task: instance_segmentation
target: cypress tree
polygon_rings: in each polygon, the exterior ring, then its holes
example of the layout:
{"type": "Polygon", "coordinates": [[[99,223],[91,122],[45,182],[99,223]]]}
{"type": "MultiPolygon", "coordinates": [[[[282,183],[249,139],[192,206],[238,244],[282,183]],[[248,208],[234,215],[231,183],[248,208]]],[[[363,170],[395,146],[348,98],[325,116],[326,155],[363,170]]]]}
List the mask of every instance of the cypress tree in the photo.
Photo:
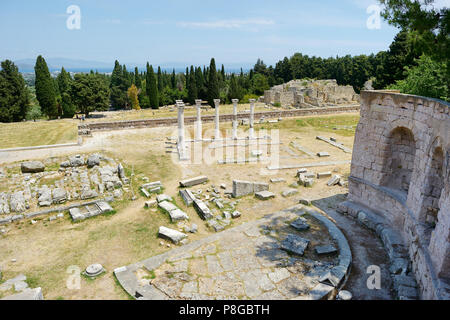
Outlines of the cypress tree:
{"type": "Polygon", "coordinates": [[[196,79],[195,75],[194,68],[195,67],[191,66],[189,77],[189,78],[188,99],[189,103],[194,104],[196,99],[198,98],[198,89],[196,83],[196,79]]]}
{"type": "Polygon", "coordinates": [[[230,83],[230,88],[228,98],[229,96],[229,100],[236,99],[242,99],[241,92],[238,82],[234,74],[234,72],[231,76],[230,83]]]}
{"type": "Polygon", "coordinates": [[[188,91],[189,86],[189,82],[190,78],[189,75],[189,71],[188,67],[186,67],[185,80],[185,87],[188,91]]]}
{"type": "Polygon", "coordinates": [[[137,67],[135,67],[134,79],[134,83],[138,89],[140,89],[142,84],[141,83],[141,78],[137,67]]]}
{"type": "Polygon", "coordinates": [[[53,79],[52,79],[47,65],[45,60],[42,56],[38,56],[35,67],[35,79],[36,97],[41,107],[42,112],[46,115],[51,119],[55,119],[58,115],[58,111],[56,97],[55,87],[53,79]]]}
{"type": "MultiPolygon", "coordinates": [[[[76,106],[73,104],[70,93],[72,81],[70,74],[62,67],[61,71],[56,80],[58,84],[60,97],[58,98],[60,105],[61,110],[60,111],[63,118],[72,118],[76,112],[76,106]]],[[[95,74],[99,77],[98,73],[95,74]]]]}
{"type": "Polygon", "coordinates": [[[174,89],[176,88],[176,77],[175,70],[174,68],[172,73],[171,80],[171,88],[174,89]]]}
{"type": "Polygon", "coordinates": [[[61,94],[70,90],[71,77],[69,73],[67,73],[63,66],[60,73],[56,78],[57,80],[59,91],[61,94]]]}
{"type": "Polygon", "coordinates": [[[198,98],[200,99],[204,99],[206,96],[206,88],[205,90],[203,75],[201,67],[198,67],[195,72],[195,78],[198,94],[198,98]]]}
{"type": "Polygon", "coordinates": [[[210,106],[214,107],[214,99],[218,99],[220,98],[219,89],[219,84],[218,80],[216,67],[214,58],[212,58],[211,61],[209,69],[208,88],[208,95],[207,93],[208,102],[210,106]]]}
{"type": "Polygon", "coordinates": [[[158,91],[157,80],[152,66],[147,64],[147,94],[149,98],[150,103],[150,107],[154,109],[158,109],[159,107],[159,100],[158,91]]]}
{"type": "Polygon", "coordinates": [[[162,73],[160,66],[158,66],[157,78],[158,90],[160,92],[161,92],[163,88],[163,84],[162,73]]]}
{"type": "Polygon", "coordinates": [[[111,91],[110,96],[111,104],[115,109],[125,108],[129,104],[129,100],[127,94],[127,90],[131,84],[131,80],[130,75],[127,71],[125,65],[121,66],[117,60],[115,62],[115,66],[112,73],[110,83],[110,87],[111,91]]]}
{"type": "Polygon", "coordinates": [[[28,89],[22,76],[13,62],[9,60],[6,60],[1,63],[0,78],[0,122],[13,122],[22,121],[26,116],[30,102],[28,89]]]}

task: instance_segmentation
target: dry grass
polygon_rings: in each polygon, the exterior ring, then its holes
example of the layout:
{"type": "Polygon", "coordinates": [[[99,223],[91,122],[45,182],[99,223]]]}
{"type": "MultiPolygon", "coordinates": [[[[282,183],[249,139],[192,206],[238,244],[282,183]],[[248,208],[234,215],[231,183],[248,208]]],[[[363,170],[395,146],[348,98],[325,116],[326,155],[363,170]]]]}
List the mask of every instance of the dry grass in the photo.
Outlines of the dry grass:
{"type": "Polygon", "coordinates": [[[74,120],[56,120],[54,121],[22,122],[18,123],[7,123],[9,124],[0,123],[0,149],[7,148],[23,147],[43,145],[59,144],[64,143],[77,142],[77,122],[74,120]]]}
{"type": "MultiPolygon", "coordinates": [[[[166,107],[156,110],[150,109],[134,110],[122,111],[102,112],[92,113],[93,118],[87,119],[86,122],[96,122],[128,120],[136,120],[158,118],[170,118],[177,117],[177,108],[172,106],[173,107],[166,107]]],[[[282,109],[274,107],[271,109],[266,108],[264,104],[258,102],[255,106],[255,112],[259,112],[282,109]]],[[[233,114],[233,105],[220,105],[220,114],[233,114]]],[[[187,106],[185,109],[185,116],[196,116],[196,108],[192,106],[187,106]]],[[[202,115],[214,115],[215,109],[208,106],[202,110],[202,115]]],[[[238,112],[243,112],[250,109],[250,104],[238,104],[238,112]]]]}
{"type": "MultiPolygon", "coordinates": [[[[159,245],[161,240],[157,238],[157,228],[162,225],[177,229],[169,220],[168,216],[155,209],[142,209],[146,200],[141,195],[137,201],[126,200],[113,204],[117,214],[96,217],[79,223],[72,223],[66,213],[66,218],[50,222],[43,218],[34,226],[28,220],[6,227],[11,230],[5,235],[0,235],[0,263],[3,267],[5,280],[23,272],[33,283],[33,287],[42,286],[46,299],[127,299],[128,297],[117,283],[112,273],[115,268],[145,259],[170,249],[159,245]],[[82,270],[90,264],[99,262],[106,268],[107,273],[94,281],[81,277],[81,290],[69,290],[66,286],[66,281],[69,275],[66,271],[69,266],[76,265],[82,270]],[[12,258],[17,259],[15,263],[10,262],[12,258]]],[[[151,181],[162,180],[166,194],[173,196],[180,208],[188,213],[192,222],[199,226],[198,234],[188,236],[191,241],[207,236],[211,233],[192,207],[187,209],[178,194],[178,181],[184,178],[200,175],[207,175],[211,181],[207,185],[192,188],[206,190],[212,184],[219,185],[225,182],[230,189],[233,179],[268,182],[272,177],[286,178],[286,183],[270,184],[270,190],[278,196],[273,201],[261,202],[251,196],[240,199],[237,209],[242,213],[242,218],[234,221],[232,226],[256,219],[264,215],[298,203],[299,196],[314,199],[330,198],[335,195],[345,193],[346,189],[338,186],[326,187],[326,179],[317,181],[314,188],[299,188],[300,194],[291,198],[282,198],[280,192],[295,181],[295,169],[276,172],[271,176],[261,175],[261,170],[264,166],[260,164],[248,165],[180,165],[172,160],[165,152],[165,137],[174,135],[174,128],[153,128],[115,132],[106,136],[99,135],[103,144],[94,150],[125,162],[128,173],[133,173],[133,189],[137,195],[139,186],[144,183],[143,176],[148,177],[151,181]]],[[[327,120],[332,126],[337,121],[357,121],[357,115],[352,115],[354,120],[344,118],[348,115],[325,117],[317,117],[317,121],[309,121],[307,127],[297,121],[305,118],[284,120],[280,123],[271,125],[261,124],[256,127],[275,128],[280,129],[280,137],[285,147],[289,147],[290,141],[295,141],[313,152],[328,151],[333,158],[327,160],[351,160],[351,155],[315,139],[316,135],[328,133],[327,120]]],[[[281,156],[288,158],[282,160],[282,164],[318,161],[309,159],[299,152],[291,148],[297,154],[298,158],[289,158],[289,154],[282,150],[281,156]]],[[[347,176],[350,165],[341,165],[320,168],[315,172],[334,171],[347,176]]],[[[333,131],[338,140],[349,148],[353,147],[353,137],[338,131],[333,131]]],[[[205,126],[205,132],[212,131],[213,125],[209,124],[205,126]]],[[[223,124],[224,131],[230,128],[230,124],[223,124]]]]}

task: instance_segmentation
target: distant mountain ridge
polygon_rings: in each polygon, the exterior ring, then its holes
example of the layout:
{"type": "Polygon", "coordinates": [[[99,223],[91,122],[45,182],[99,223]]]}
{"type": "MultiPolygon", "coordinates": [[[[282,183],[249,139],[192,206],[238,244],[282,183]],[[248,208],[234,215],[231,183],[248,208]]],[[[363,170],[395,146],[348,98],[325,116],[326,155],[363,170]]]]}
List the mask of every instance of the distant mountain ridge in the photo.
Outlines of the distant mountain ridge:
{"type": "MultiPolygon", "coordinates": [[[[50,71],[51,72],[60,71],[62,67],[71,72],[88,72],[91,70],[97,70],[100,72],[112,72],[114,66],[114,62],[106,62],[83,60],[64,58],[45,58],[50,71]]],[[[167,62],[160,64],[152,64],[155,66],[161,66],[162,70],[170,72],[174,69],[178,72],[184,72],[186,67],[191,65],[198,66],[199,64],[176,62],[167,62]]],[[[36,59],[20,59],[14,61],[20,72],[24,73],[33,72],[36,59]]],[[[252,64],[248,63],[229,63],[224,64],[227,72],[240,72],[241,66],[244,72],[248,71],[251,68],[252,64]]],[[[145,64],[139,63],[125,63],[127,69],[132,70],[137,66],[141,71],[145,69],[145,64]]],[[[220,70],[221,63],[216,67],[220,70]]],[[[209,61],[203,65],[209,66],[209,61]]]]}

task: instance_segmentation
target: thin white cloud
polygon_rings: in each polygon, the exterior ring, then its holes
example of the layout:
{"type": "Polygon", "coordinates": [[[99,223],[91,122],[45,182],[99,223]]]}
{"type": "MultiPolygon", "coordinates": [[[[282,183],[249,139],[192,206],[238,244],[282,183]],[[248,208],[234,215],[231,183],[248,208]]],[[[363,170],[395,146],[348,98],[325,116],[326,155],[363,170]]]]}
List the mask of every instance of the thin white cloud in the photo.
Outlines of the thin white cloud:
{"type": "Polygon", "coordinates": [[[111,24],[120,24],[123,22],[119,19],[105,19],[107,20],[103,20],[104,23],[111,24]]]}
{"type": "Polygon", "coordinates": [[[220,20],[201,22],[180,22],[176,24],[180,27],[187,28],[195,28],[218,29],[238,29],[246,27],[254,28],[257,26],[264,26],[273,25],[276,23],[272,20],[264,19],[241,19],[243,20],[235,19],[231,19],[229,20],[220,20]]]}

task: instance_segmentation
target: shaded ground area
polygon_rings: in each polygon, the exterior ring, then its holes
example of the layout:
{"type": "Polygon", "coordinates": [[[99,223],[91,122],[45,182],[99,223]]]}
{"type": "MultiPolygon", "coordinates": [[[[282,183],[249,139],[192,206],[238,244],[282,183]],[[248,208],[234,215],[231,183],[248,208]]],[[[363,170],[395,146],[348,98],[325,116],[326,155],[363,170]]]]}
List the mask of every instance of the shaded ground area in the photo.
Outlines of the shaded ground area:
{"type": "Polygon", "coordinates": [[[344,289],[351,291],[355,300],[388,300],[393,299],[392,284],[389,268],[389,260],[383,245],[377,236],[371,231],[363,227],[354,220],[346,216],[339,214],[335,209],[337,204],[346,200],[345,194],[341,194],[313,201],[313,204],[326,212],[329,216],[333,218],[348,240],[352,251],[353,261],[351,273],[344,289]],[[367,286],[367,279],[374,273],[367,273],[367,268],[374,265],[380,267],[381,273],[381,290],[369,290],[367,286]]]}

